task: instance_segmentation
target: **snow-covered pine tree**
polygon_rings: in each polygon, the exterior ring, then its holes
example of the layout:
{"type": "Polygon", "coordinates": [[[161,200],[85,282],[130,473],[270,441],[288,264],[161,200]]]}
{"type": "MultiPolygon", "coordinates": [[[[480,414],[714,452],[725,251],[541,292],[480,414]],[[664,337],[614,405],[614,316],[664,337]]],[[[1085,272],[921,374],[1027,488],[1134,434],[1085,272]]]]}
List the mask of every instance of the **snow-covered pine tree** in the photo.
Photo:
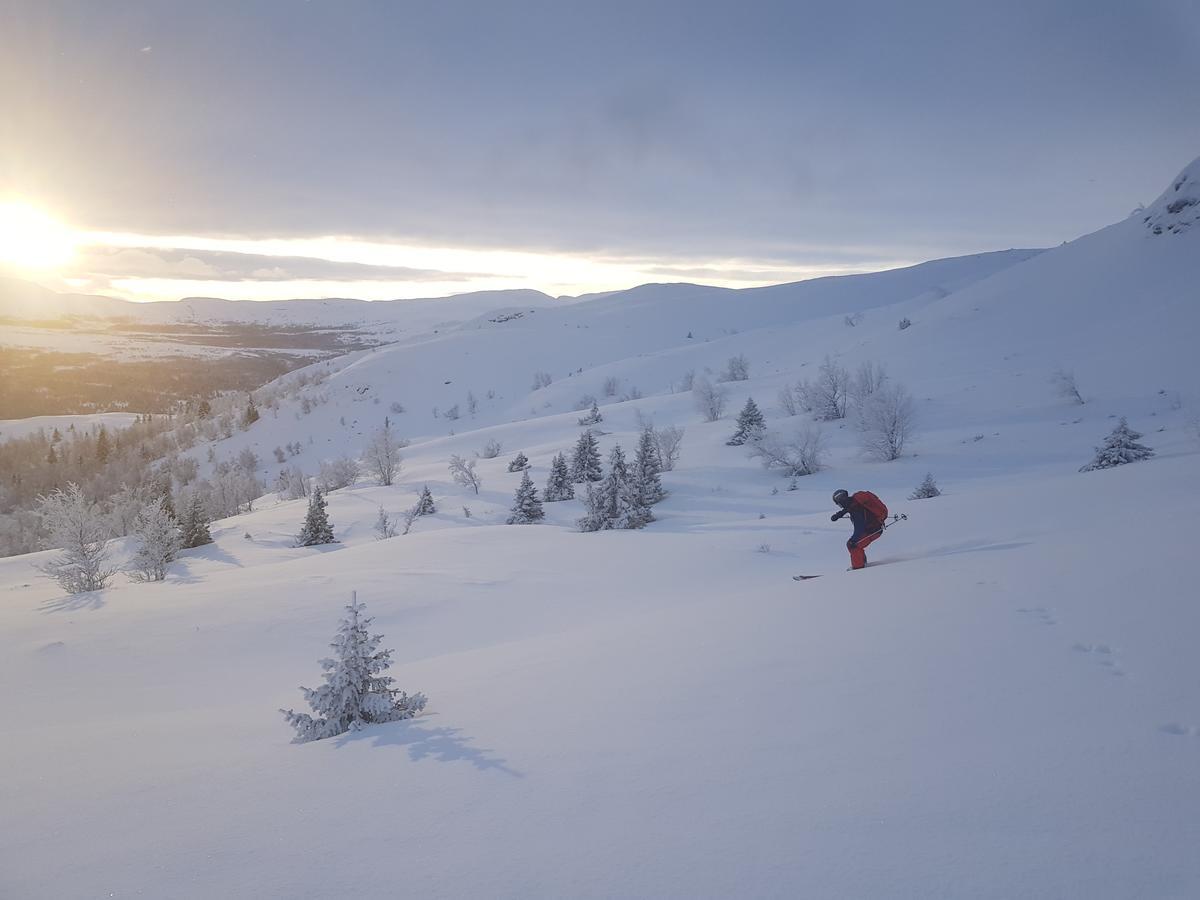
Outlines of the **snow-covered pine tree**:
{"type": "Polygon", "coordinates": [[[560,452],[553,459],[548,480],[544,494],[544,501],[551,502],[573,499],[575,494],[564,454],[560,452]]]}
{"type": "Polygon", "coordinates": [[[1142,460],[1154,456],[1154,450],[1139,443],[1142,434],[1131,429],[1123,416],[1118,424],[1108,436],[1101,447],[1096,448],[1096,454],[1091,463],[1081,467],[1080,472],[1109,468],[1142,460]]]}
{"type": "Polygon", "coordinates": [[[300,743],[334,736],[369,725],[412,718],[426,706],[427,698],[421,693],[409,695],[392,687],[396,679],[382,674],[391,666],[391,651],[378,649],[383,635],[371,635],[368,629],[373,620],[363,615],[364,605],[357,602],[355,593],[332,643],[334,657],[321,660],[325,684],[316,689],[300,688],[316,717],[289,709],[280,711],[297,733],[292,743],[300,743]]]}
{"type": "Polygon", "coordinates": [[[594,399],[590,409],[586,415],[578,420],[578,424],[582,426],[589,426],[597,424],[603,421],[603,417],[598,407],[598,402],[594,399]]]}
{"type": "Polygon", "coordinates": [[[726,443],[730,446],[739,446],[756,441],[765,433],[766,425],[764,417],[752,398],[748,398],[736,421],[736,429],[733,435],[726,443]]]}
{"type": "Polygon", "coordinates": [[[661,483],[661,461],[653,430],[647,427],[642,431],[634,459],[632,477],[633,481],[635,505],[648,511],[646,521],[651,521],[653,517],[649,513],[649,507],[662,500],[666,495],[661,483]]]}
{"type": "Polygon", "coordinates": [[[636,518],[632,511],[631,481],[624,454],[619,444],[614,444],[608,460],[608,472],[599,488],[599,509],[605,521],[603,529],[634,527],[639,527],[630,523],[636,518]]]}
{"type": "Polygon", "coordinates": [[[398,532],[397,523],[389,515],[386,511],[383,506],[379,506],[378,515],[373,528],[376,540],[385,540],[396,536],[398,532]]]}
{"type": "Polygon", "coordinates": [[[574,450],[571,467],[571,479],[572,483],[597,482],[603,479],[598,442],[589,428],[581,433],[574,450]]]}
{"type": "Polygon", "coordinates": [[[507,520],[507,524],[531,524],[539,522],[545,518],[542,503],[537,494],[537,490],[532,481],[526,469],[520,484],[516,492],[510,515],[507,520]]]}
{"type": "Polygon", "coordinates": [[[941,492],[938,486],[937,486],[931,473],[927,473],[923,481],[909,497],[910,500],[926,499],[940,496],[941,492]]]}
{"type": "Polygon", "coordinates": [[[296,546],[312,546],[328,544],[337,542],[326,512],[327,504],[318,485],[310,496],[305,522],[296,540],[296,546]]]}
{"type": "Polygon", "coordinates": [[[131,561],[129,573],[133,580],[141,582],[163,581],[170,563],[174,561],[183,544],[179,526],[160,498],[143,507],[135,520],[134,533],[141,541],[131,561]]]}
{"type": "Polygon", "coordinates": [[[419,497],[416,507],[417,515],[422,516],[434,514],[436,511],[434,500],[427,485],[425,485],[419,497]]]}
{"type": "Polygon", "coordinates": [[[518,454],[508,463],[507,471],[513,473],[525,470],[529,468],[529,460],[522,451],[518,451],[518,454]]]}
{"type": "Polygon", "coordinates": [[[183,517],[180,524],[182,548],[189,549],[208,544],[213,542],[209,529],[209,519],[199,492],[193,491],[183,517]]]}

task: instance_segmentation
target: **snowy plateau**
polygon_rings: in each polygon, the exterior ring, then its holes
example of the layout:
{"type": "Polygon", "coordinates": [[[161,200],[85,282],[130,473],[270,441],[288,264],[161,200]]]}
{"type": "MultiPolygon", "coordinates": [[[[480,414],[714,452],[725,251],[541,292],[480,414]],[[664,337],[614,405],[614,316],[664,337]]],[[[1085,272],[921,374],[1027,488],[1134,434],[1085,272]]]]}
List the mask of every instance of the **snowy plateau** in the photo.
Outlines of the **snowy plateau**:
{"type": "MultiPolygon", "coordinates": [[[[1047,251],[1015,250],[924,263],[907,269],[738,291],[667,283],[567,301],[498,297],[448,327],[427,316],[386,343],[313,364],[327,377],[291,393],[246,430],[191,451],[203,471],[249,446],[264,462],[260,478],[275,481],[274,446],[301,445],[289,462],[312,474],[323,459],[360,454],[385,417],[409,443],[393,486],[363,478],[327,495],[336,545],[294,547],[306,501],[260,497],[253,511],[213,523],[214,544],[183,552],[163,583],[137,584],[120,574],[103,591],[67,596],[37,569],[53,552],[0,559],[0,675],[5,705],[0,760],[0,896],[7,898],[964,898],[1200,898],[1200,625],[1193,525],[1200,520],[1200,160],[1152,205],[1109,227],[1047,251]],[[898,460],[866,459],[850,418],[819,423],[829,450],[822,470],[793,480],[726,443],[749,396],[782,436],[819,426],[779,401],[781,390],[816,376],[826,357],[851,371],[872,361],[912,393],[917,428],[898,460]],[[546,503],[543,524],[505,525],[521,475],[507,464],[521,450],[541,491],[555,453],[573,448],[593,396],[603,417],[595,428],[604,458],[617,442],[632,456],[642,423],[685,428],[679,457],[646,529],[580,533],[581,500],[546,503]],[[429,696],[421,715],[299,745],[277,710],[301,706],[353,590],[392,650],[397,687],[429,696]],[[869,548],[867,569],[847,573],[847,522],[830,523],[834,489],[871,490],[906,517],[869,548]],[[1119,468],[1079,472],[1122,416],[1156,454],[1119,468]],[[706,423],[684,379],[717,378],[740,355],[750,377],[728,382],[724,416],[706,423]],[[439,509],[396,538],[374,539],[379,507],[398,516],[427,484],[439,509]],[[450,479],[447,460],[478,454],[479,493],[450,479]],[[1059,393],[1052,377],[1070,371],[1083,404],[1059,393]],[[927,472],[943,495],[906,500],[927,472]]],[[[110,548],[118,564],[134,550],[124,538],[110,548]]]]}

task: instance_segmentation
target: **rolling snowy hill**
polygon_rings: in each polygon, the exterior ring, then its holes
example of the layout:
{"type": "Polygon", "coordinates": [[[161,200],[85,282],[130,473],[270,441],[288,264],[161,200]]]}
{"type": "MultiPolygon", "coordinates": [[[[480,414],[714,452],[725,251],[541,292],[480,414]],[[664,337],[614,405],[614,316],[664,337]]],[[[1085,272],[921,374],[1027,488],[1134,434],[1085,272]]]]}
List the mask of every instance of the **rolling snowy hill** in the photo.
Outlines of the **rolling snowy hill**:
{"type": "Polygon", "coordinates": [[[49,553],[0,560],[0,675],[11,734],[1,745],[0,807],[0,896],[512,897],[1185,898],[1199,896],[1200,691],[1188,524],[1200,513],[1200,368],[1193,346],[1200,331],[1200,229],[1184,228],[1199,160],[1148,211],[1058,248],[971,256],[890,272],[738,292],[660,284],[576,302],[516,305],[320,364],[330,377],[289,396],[247,430],[212,446],[218,459],[300,441],[295,463],[311,474],[321,459],[359,451],[386,415],[412,441],[394,487],[358,483],[329,496],[338,545],[292,548],[305,503],[264,498],[253,512],[219,522],[213,545],[184,553],[165,582],[66,597],[34,569],[49,553]],[[577,403],[590,394],[601,403],[601,448],[632,447],[642,420],[687,427],[678,468],[663,477],[670,493],[645,531],[576,532],[580,501],[547,504],[546,525],[503,526],[519,477],[505,465],[521,449],[540,488],[552,456],[579,436],[577,403]],[[848,421],[825,423],[828,468],[790,483],[725,443],[748,396],[784,434],[813,424],[776,403],[780,388],[812,375],[827,356],[850,368],[877,361],[916,397],[920,431],[898,461],[865,460],[848,421]],[[296,747],[277,709],[299,705],[353,589],[395,651],[398,685],[431,697],[422,717],[296,747]],[[874,566],[846,574],[845,523],[831,524],[830,492],[868,487],[907,517],[867,551],[874,566]],[[725,418],[705,424],[681,384],[743,354],[751,377],[731,384],[725,418]],[[1120,415],[1142,432],[1157,458],[1104,472],[1078,472],[1120,415]],[[377,510],[402,511],[427,484],[440,508],[403,537],[374,541],[377,510]],[[472,455],[491,439],[504,445],[499,458],[479,460],[479,495],[450,482],[449,454],[472,455]],[[1049,382],[1056,369],[1072,370],[1086,404],[1071,404],[1049,382]],[[928,470],[946,492],[931,501],[904,499],[928,470]]]}

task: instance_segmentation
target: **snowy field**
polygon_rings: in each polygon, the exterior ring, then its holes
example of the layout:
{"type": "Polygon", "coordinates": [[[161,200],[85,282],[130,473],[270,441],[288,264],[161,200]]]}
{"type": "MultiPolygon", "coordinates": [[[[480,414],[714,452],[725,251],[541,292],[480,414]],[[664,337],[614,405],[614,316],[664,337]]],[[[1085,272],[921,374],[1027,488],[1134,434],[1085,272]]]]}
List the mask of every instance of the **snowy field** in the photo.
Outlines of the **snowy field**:
{"type": "Polygon", "coordinates": [[[329,495],[338,545],[293,548],[306,503],[270,498],[214,527],[215,544],[184,553],[163,584],[137,585],[120,576],[103,592],[66,597],[34,568],[52,554],[0,559],[0,669],[10,730],[0,757],[0,896],[28,898],[144,897],[487,897],[1192,898],[1200,896],[1200,612],[1191,583],[1192,523],[1200,516],[1199,334],[1200,230],[1155,234],[1137,217],[1048,252],[1011,251],[870,276],[735,293],[663,285],[510,318],[493,316],[334,361],[307,414],[299,397],[213,449],[220,456],[301,441],[296,463],[312,474],[320,458],[358,450],[386,415],[412,440],[395,486],[360,483],[329,495]],[[790,432],[812,424],[777,404],[779,388],[812,375],[827,353],[848,367],[878,361],[916,397],[920,429],[900,460],[867,461],[848,422],[826,423],[827,468],[795,484],[725,444],[742,403],[753,395],[773,429],[790,432]],[[670,493],[646,530],[578,533],[579,500],[548,504],[545,525],[503,526],[519,477],[505,466],[522,449],[540,489],[553,454],[574,444],[582,394],[600,398],[604,454],[617,441],[632,452],[640,419],[686,427],[679,466],[662,480],[670,493]],[[397,686],[431,698],[420,717],[298,746],[277,709],[299,707],[353,590],[395,651],[397,686]],[[832,490],[870,489],[907,517],[870,548],[866,571],[846,573],[846,523],[830,523],[832,490]],[[671,391],[686,370],[717,372],[736,353],[750,360],[750,379],[731,384],[724,418],[703,423],[689,392],[671,391]],[[1078,472],[1120,415],[1144,435],[1156,458],[1113,470],[1078,472]],[[374,541],[377,509],[404,510],[428,484],[440,508],[403,537],[374,541]],[[481,460],[479,495],[449,481],[449,454],[470,455],[491,438],[504,444],[499,458],[481,460]],[[1059,366],[1075,372],[1085,405],[1058,396],[1049,379],[1059,366]],[[946,492],[933,500],[905,500],[928,470],[946,492]],[[550,372],[552,384],[531,390],[534,371],[550,372]],[[608,377],[630,399],[603,396],[608,377]]]}

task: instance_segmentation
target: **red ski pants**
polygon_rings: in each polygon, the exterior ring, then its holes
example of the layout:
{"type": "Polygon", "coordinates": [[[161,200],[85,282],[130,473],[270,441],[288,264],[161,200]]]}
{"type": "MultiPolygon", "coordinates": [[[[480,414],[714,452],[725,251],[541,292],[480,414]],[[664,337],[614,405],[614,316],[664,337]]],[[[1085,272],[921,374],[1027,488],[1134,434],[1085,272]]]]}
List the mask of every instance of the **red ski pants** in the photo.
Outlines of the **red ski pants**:
{"type": "Polygon", "coordinates": [[[881,529],[857,539],[852,538],[847,543],[850,556],[852,569],[860,569],[865,567],[867,563],[865,549],[869,545],[882,535],[883,530],[881,529]]]}

